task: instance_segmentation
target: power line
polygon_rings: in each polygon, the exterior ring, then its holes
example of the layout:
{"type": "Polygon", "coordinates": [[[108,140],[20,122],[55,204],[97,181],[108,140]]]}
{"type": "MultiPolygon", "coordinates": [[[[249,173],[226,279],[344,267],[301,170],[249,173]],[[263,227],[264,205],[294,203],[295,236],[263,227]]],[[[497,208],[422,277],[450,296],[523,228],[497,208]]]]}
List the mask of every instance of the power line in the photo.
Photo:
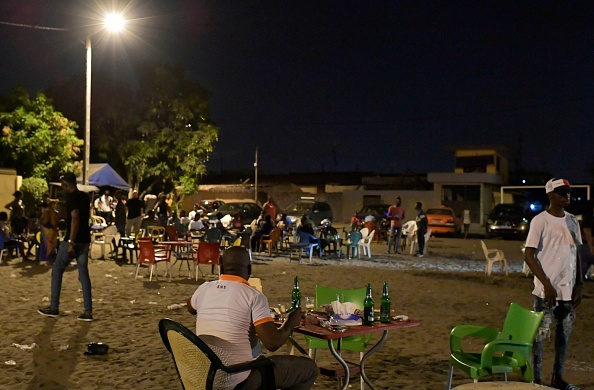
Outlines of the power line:
{"type": "Polygon", "coordinates": [[[17,27],[29,28],[36,29],[44,30],[63,31],[67,31],[70,29],[62,28],[50,27],[44,26],[32,25],[17,23],[10,22],[0,21],[0,24],[12,26],[17,27]]]}

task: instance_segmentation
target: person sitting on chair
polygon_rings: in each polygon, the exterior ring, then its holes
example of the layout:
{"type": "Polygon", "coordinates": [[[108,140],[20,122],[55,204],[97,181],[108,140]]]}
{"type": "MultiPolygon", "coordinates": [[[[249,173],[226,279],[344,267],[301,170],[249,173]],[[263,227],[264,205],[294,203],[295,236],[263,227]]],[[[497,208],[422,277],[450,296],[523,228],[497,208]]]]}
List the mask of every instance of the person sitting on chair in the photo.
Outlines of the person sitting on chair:
{"type": "MultiPolygon", "coordinates": [[[[265,295],[250,286],[247,281],[251,273],[251,267],[249,253],[245,248],[231,247],[224,252],[221,265],[221,276],[219,280],[202,283],[187,302],[187,310],[196,317],[196,332],[206,343],[226,350],[227,361],[222,362],[227,365],[238,364],[255,359],[260,353],[259,339],[267,350],[274,351],[283,346],[288,339],[293,328],[299,325],[305,317],[305,313],[299,308],[289,313],[283,325],[278,329],[270,315],[269,303],[265,295]]],[[[273,355],[269,357],[274,362],[274,375],[277,388],[288,389],[311,389],[319,372],[315,362],[307,357],[287,355],[273,355]]],[[[231,375],[225,389],[261,389],[262,375],[261,370],[251,370],[251,372],[244,372],[231,375]]]]}
{"type": "Polygon", "coordinates": [[[259,227],[252,238],[251,245],[252,249],[257,252],[261,249],[259,243],[260,245],[260,238],[265,235],[269,235],[272,231],[274,227],[272,220],[270,215],[266,214],[264,217],[264,223],[259,225],[259,227]]]}

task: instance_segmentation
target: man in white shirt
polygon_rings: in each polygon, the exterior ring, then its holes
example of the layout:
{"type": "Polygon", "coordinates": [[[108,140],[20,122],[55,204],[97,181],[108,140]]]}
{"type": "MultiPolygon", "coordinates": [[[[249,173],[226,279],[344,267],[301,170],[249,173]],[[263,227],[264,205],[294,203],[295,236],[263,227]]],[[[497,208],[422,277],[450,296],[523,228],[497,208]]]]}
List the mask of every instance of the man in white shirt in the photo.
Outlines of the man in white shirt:
{"type": "MultiPolygon", "coordinates": [[[[271,318],[267,297],[249,285],[247,281],[251,273],[250,255],[245,248],[231,247],[224,252],[221,267],[221,278],[215,281],[202,283],[188,301],[188,311],[196,316],[196,333],[208,344],[226,351],[223,363],[228,365],[241,363],[255,359],[259,353],[259,339],[267,350],[274,351],[284,345],[294,327],[299,325],[304,317],[304,312],[299,309],[293,311],[289,314],[285,323],[278,329],[271,318]]],[[[301,390],[310,389],[313,385],[318,373],[318,369],[314,361],[306,357],[286,355],[274,355],[269,357],[274,363],[276,388],[301,390]]],[[[231,375],[227,378],[226,389],[260,389],[262,381],[260,369],[231,375]]]]}
{"type": "Polygon", "coordinates": [[[112,212],[114,208],[114,201],[110,194],[109,190],[105,190],[104,194],[96,199],[94,205],[98,215],[104,218],[108,224],[113,220],[112,212]]]}
{"type": "Polygon", "coordinates": [[[577,246],[582,244],[579,226],[576,217],[564,211],[570,202],[570,183],[564,179],[550,179],[545,186],[550,203],[549,208],[535,217],[531,222],[525,249],[525,261],[535,275],[533,293],[535,301],[535,311],[544,311],[544,316],[535,340],[533,348],[534,362],[533,366],[535,383],[541,384],[543,345],[544,340],[549,336],[554,320],[556,324],[555,341],[555,359],[551,384],[552,388],[568,390],[579,390],[579,388],[566,382],[562,378],[564,363],[575,314],[575,308],[581,303],[583,282],[577,246]]]}

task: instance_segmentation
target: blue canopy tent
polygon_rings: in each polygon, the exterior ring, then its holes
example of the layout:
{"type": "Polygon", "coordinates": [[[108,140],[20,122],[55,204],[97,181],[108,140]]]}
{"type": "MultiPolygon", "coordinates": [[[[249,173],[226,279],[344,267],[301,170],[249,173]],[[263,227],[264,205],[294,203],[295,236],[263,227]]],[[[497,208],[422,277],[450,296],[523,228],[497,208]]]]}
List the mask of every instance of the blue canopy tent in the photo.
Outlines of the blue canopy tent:
{"type": "MultiPolygon", "coordinates": [[[[94,164],[89,164],[89,185],[100,187],[105,186],[109,186],[121,189],[126,191],[130,191],[130,187],[126,181],[107,163],[98,163],[94,164]]],[[[82,182],[82,176],[78,177],[78,182],[82,182]]]]}

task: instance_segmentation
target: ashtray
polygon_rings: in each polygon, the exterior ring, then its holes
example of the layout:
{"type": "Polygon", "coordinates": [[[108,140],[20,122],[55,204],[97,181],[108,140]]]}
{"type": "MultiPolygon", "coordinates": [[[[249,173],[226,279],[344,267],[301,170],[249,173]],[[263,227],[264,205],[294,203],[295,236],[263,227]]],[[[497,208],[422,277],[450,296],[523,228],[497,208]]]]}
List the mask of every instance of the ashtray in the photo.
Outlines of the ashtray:
{"type": "Polygon", "coordinates": [[[347,326],[341,325],[331,325],[330,328],[331,331],[336,332],[343,332],[347,330],[348,328],[347,326]]]}

